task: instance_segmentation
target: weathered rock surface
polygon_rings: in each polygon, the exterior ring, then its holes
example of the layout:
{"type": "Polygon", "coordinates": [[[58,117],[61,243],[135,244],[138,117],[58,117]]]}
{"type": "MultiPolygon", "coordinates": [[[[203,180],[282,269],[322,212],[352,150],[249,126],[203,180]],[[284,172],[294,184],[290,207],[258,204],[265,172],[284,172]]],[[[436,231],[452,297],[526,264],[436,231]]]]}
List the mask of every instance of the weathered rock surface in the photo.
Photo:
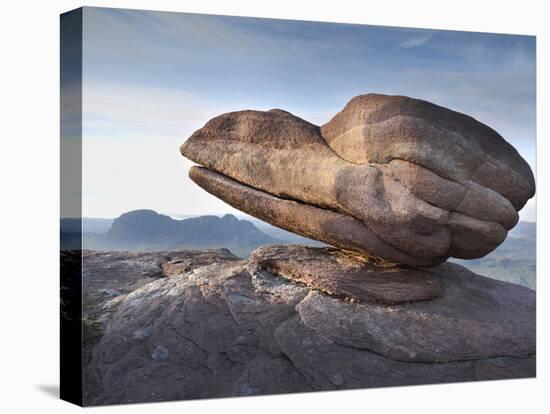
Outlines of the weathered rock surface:
{"type": "Polygon", "coordinates": [[[527,163],[498,133],[468,116],[422,101],[410,98],[369,94],[354,98],[339,114],[320,128],[282,110],[233,112],[214,118],[190,137],[181,147],[182,154],[206,168],[191,168],[190,177],[206,190],[237,208],[285,229],[341,247],[384,257],[398,263],[417,265],[435,265],[452,256],[462,258],[481,257],[495,249],[518,220],[517,212],[535,192],[534,177],[527,163]]]}
{"type": "MultiPolygon", "coordinates": [[[[85,368],[86,404],[122,403],[343,389],[535,376],[535,293],[530,289],[481,277],[457,265],[446,263],[429,270],[430,277],[437,279],[441,287],[441,296],[433,300],[397,305],[386,305],[368,302],[350,303],[288,280],[265,269],[266,260],[282,259],[285,248],[294,267],[300,258],[294,245],[256,251],[250,259],[237,261],[223,253],[207,265],[180,267],[181,273],[162,261],[170,276],[158,272],[158,262],[151,256],[151,277],[158,278],[127,293],[128,279],[121,279],[119,287],[113,277],[113,287],[123,293],[104,303],[105,319],[101,338],[92,351],[92,358],[85,368]]],[[[117,265],[134,269],[136,259],[141,263],[137,268],[145,269],[144,258],[129,254],[126,259],[118,255],[117,265]]],[[[95,274],[110,275],[110,262],[96,260],[87,267],[95,274]]],[[[302,252],[305,266],[323,249],[302,252]]],[[[342,269],[354,267],[353,258],[343,258],[342,269]]],[[[189,261],[198,253],[191,252],[186,255],[189,261]]],[[[324,260],[332,260],[330,254],[324,260]]]]}
{"type": "Polygon", "coordinates": [[[240,260],[227,249],[211,250],[195,251],[188,250],[149,252],[138,252],[84,251],[82,261],[83,276],[82,283],[84,297],[89,300],[83,302],[92,307],[96,302],[102,304],[104,299],[132,292],[155,279],[184,271],[189,271],[209,263],[240,260]]]}
{"type": "Polygon", "coordinates": [[[270,223],[306,237],[317,239],[344,249],[356,251],[365,254],[389,258],[398,263],[413,265],[426,265],[433,264],[432,260],[419,258],[401,251],[388,244],[379,237],[362,222],[352,217],[337,213],[331,210],[324,209],[290,200],[280,199],[265,192],[254,189],[206,168],[193,166],[188,173],[192,180],[209,192],[219,197],[229,204],[270,223]]]}
{"type": "Polygon", "coordinates": [[[425,197],[436,205],[454,200],[448,206],[483,220],[502,222],[503,226],[513,225],[513,214],[506,218],[507,203],[498,197],[499,193],[519,210],[534,193],[535,187],[533,174],[527,162],[495,131],[471,117],[425,101],[402,96],[389,96],[373,94],[354,97],[343,110],[321,128],[321,135],[336,153],[350,162],[365,164],[369,163],[388,164],[394,159],[398,164],[390,167],[399,173],[408,168],[418,171],[419,178],[433,183],[452,194],[459,193],[456,199],[443,194],[443,200],[438,200],[437,195],[425,197]],[[450,182],[447,186],[435,184],[441,178],[454,181],[466,186],[466,199],[450,182]],[[496,206],[486,205],[480,206],[466,205],[474,194],[482,201],[497,202],[496,206]],[[459,199],[464,199],[462,207],[459,199]]]}
{"type": "Polygon", "coordinates": [[[379,259],[342,251],[334,248],[313,248],[297,245],[291,245],[279,246],[275,245],[257,249],[253,254],[254,265],[292,281],[302,283],[309,287],[329,294],[330,296],[355,302],[376,302],[388,304],[395,304],[435,299],[441,295],[441,286],[438,278],[423,270],[396,265],[381,261],[379,259]]]}
{"type": "Polygon", "coordinates": [[[229,262],[242,260],[240,258],[234,255],[227,249],[215,249],[217,250],[195,251],[189,251],[186,255],[180,254],[175,256],[178,258],[162,263],[161,266],[163,276],[168,277],[173,275],[193,271],[191,270],[217,262],[229,262]]]}
{"type": "MultiPolygon", "coordinates": [[[[110,316],[110,312],[106,312],[105,304],[114,298],[130,293],[158,278],[189,271],[213,262],[218,263],[241,260],[226,249],[219,249],[215,250],[193,251],[182,250],[178,251],[142,252],[83,251],[82,256],[82,278],[83,316],[86,321],[99,321],[106,320],[110,316]]],[[[72,251],[65,251],[62,255],[62,263],[68,261],[71,256],[72,251]]],[[[80,254],[74,256],[80,259],[80,254]]]]}
{"type": "MultiPolygon", "coordinates": [[[[111,319],[118,305],[119,299],[153,281],[183,271],[191,271],[208,263],[222,263],[228,261],[240,260],[225,248],[217,250],[191,251],[182,250],[176,251],[142,252],[83,251],[82,253],[75,251],[61,251],[61,266],[75,266],[75,270],[62,273],[61,288],[63,292],[62,297],[69,301],[76,300],[73,296],[78,295],[81,288],[82,301],[83,364],[86,368],[90,363],[92,354],[104,332],[105,326],[111,319]],[[80,265],[74,265],[75,260],[82,261],[82,275],[80,275],[80,265]],[[77,279],[82,278],[81,282],[77,279]]],[[[99,386],[93,376],[85,376],[84,397],[85,401],[91,401],[99,386]]],[[[69,309],[75,304],[62,303],[62,317],[68,318],[65,308],[69,309]]]]}

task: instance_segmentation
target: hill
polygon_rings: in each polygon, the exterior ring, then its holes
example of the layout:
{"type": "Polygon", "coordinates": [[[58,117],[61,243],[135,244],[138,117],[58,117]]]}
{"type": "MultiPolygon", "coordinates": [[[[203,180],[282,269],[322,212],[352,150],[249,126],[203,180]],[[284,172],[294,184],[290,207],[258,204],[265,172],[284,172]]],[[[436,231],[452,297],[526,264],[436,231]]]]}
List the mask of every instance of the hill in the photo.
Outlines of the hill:
{"type": "MultiPolygon", "coordinates": [[[[200,249],[227,248],[241,257],[246,257],[257,247],[272,244],[299,244],[317,247],[325,244],[281,229],[254,218],[237,218],[230,214],[221,217],[212,215],[174,219],[151,210],[137,210],[122,214],[118,219],[90,218],[83,218],[82,223],[85,236],[84,248],[92,250],[109,250],[152,251],[170,249],[200,249]]],[[[496,279],[523,285],[533,289],[536,289],[536,223],[520,222],[509,234],[504,243],[484,258],[471,260],[450,259],[453,262],[458,263],[479,274],[496,279]]],[[[68,218],[61,220],[62,249],[78,249],[80,220],[68,218]]]]}
{"type": "MultiPolygon", "coordinates": [[[[280,241],[262,232],[248,220],[239,220],[235,216],[228,214],[222,217],[214,216],[205,216],[176,220],[166,215],[159,214],[151,210],[137,210],[123,214],[112,222],[109,229],[105,233],[84,232],[84,248],[91,250],[109,250],[150,251],[172,249],[207,249],[225,247],[239,255],[246,256],[256,247],[268,244],[280,243],[280,241]]],[[[62,249],[79,248],[76,244],[78,240],[78,226],[69,220],[63,218],[62,223],[61,241],[62,249]]]]}

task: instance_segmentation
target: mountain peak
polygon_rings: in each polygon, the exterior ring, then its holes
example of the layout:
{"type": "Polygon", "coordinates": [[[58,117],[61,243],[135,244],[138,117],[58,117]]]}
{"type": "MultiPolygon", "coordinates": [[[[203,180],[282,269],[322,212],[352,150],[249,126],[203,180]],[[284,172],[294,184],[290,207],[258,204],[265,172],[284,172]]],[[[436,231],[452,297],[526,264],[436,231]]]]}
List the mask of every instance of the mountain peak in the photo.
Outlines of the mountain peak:
{"type": "Polygon", "coordinates": [[[229,214],[224,214],[226,215],[222,216],[221,220],[227,222],[239,222],[241,221],[234,216],[235,215],[229,214]]]}
{"type": "Polygon", "coordinates": [[[119,219],[125,217],[151,217],[162,216],[162,215],[153,210],[149,209],[137,209],[139,210],[135,210],[129,211],[124,213],[119,216],[119,219]]]}
{"type": "Polygon", "coordinates": [[[226,247],[234,250],[238,253],[247,255],[252,249],[261,245],[274,244],[277,240],[261,231],[248,220],[240,220],[232,214],[226,214],[222,216],[203,216],[177,220],[149,209],[141,209],[127,212],[115,219],[108,231],[97,240],[95,248],[121,250],[140,250],[217,248],[226,247]]]}

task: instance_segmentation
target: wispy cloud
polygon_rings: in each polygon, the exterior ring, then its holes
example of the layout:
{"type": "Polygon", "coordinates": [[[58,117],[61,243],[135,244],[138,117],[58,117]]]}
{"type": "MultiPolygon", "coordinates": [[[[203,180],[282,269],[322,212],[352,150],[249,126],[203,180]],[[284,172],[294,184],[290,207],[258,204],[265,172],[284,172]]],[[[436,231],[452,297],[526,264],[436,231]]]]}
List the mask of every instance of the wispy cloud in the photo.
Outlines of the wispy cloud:
{"type": "Polygon", "coordinates": [[[397,47],[400,48],[405,48],[405,49],[417,47],[422,45],[426,43],[431,40],[433,36],[433,32],[429,32],[418,36],[412,37],[412,38],[398,44],[397,47]]]}
{"type": "Polygon", "coordinates": [[[182,90],[101,82],[91,80],[84,82],[83,93],[83,129],[85,137],[91,137],[107,139],[127,139],[137,135],[142,136],[148,136],[152,139],[164,137],[181,137],[191,133],[212,117],[229,109],[219,103],[202,96],[198,96],[182,90]]]}

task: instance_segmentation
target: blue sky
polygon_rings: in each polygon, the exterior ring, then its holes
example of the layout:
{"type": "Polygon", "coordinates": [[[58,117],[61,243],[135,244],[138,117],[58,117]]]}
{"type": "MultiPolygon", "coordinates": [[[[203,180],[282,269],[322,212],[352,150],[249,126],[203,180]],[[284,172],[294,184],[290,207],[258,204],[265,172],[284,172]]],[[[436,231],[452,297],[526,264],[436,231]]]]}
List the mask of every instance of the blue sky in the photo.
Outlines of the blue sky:
{"type": "MultiPolygon", "coordinates": [[[[233,110],[282,108],[318,125],[326,122],[355,95],[370,92],[406,95],[427,100],[469,114],[497,130],[535,167],[535,37],[312,22],[94,8],[84,8],[83,93],[83,215],[90,217],[114,217],[130,209],[149,208],[169,214],[217,214],[236,211],[199,188],[187,178],[188,161],[179,155],[178,146],[194,131],[215,115],[233,110]]],[[[533,201],[521,213],[523,219],[535,221],[533,201]]]]}

